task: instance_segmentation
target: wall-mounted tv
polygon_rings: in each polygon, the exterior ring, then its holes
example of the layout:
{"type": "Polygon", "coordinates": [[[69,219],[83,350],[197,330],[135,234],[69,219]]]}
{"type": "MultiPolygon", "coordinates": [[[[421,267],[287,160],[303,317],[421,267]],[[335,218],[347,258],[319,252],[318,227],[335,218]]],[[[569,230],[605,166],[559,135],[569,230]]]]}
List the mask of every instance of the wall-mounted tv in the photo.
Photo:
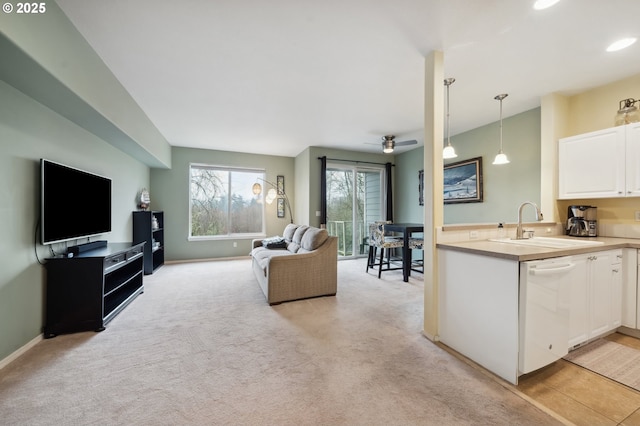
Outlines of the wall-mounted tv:
{"type": "Polygon", "coordinates": [[[41,214],[40,218],[41,240],[42,244],[50,244],[107,233],[111,231],[111,193],[112,181],[108,178],[41,158],[41,214]]]}

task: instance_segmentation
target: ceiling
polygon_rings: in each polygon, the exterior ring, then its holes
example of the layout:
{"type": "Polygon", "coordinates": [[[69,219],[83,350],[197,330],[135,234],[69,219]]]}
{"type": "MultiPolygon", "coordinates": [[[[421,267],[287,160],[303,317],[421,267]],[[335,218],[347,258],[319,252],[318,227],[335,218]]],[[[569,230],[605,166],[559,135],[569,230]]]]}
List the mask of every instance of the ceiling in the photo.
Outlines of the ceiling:
{"type": "MultiPolygon", "coordinates": [[[[457,79],[450,89],[450,124],[452,136],[499,119],[499,104],[494,95],[508,93],[503,109],[504,118],[539,106],[541,95],[556,92],[569,95],[640,73],[640,42],[620,52],[606,53],[605,48],[620,37],[640,36],[640,0],[562,0],[552,8],[535,12],[532,0],[269,0],[169,0],[57,0],[58,4],[171,145],[295,157],[310,145],[381,153],[381,136],[395,133],[397,141],[416,139],[423,144],[424,59],[433,49],[444,52],[445,76],[457,79]]],[[[396,153],[416,147],[396,147],[396,153]]],[[[612,121],[618,105],[611,105],[612,121]]],[[[628,96],[640,98],[639,91],[628,96]]]]}

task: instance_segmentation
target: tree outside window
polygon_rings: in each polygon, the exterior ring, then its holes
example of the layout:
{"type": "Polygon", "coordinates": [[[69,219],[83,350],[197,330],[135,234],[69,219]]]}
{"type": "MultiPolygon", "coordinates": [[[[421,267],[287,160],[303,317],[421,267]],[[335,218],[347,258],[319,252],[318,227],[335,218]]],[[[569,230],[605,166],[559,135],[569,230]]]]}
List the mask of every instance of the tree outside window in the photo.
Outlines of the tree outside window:
{"type": "Polygon", "coordinates": [[[261,195],[255,196],[252,191],[252,186],[259,178],[264,179],[265,173],[259,170],[238,169],[205,165],[190,165],[190,214],[191,220],[190,237],[215,237],[236,236],[240,234],[264,234],[264,210],[261,195]]]}

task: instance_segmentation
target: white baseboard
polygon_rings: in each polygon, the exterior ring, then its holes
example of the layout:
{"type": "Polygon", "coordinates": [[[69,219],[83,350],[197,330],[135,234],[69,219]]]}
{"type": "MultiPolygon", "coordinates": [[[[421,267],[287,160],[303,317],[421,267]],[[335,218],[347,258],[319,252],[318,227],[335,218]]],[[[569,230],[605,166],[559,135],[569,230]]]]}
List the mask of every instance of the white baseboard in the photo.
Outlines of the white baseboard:
{"type": "Polygon", "coordinates": [[[217,258],[209,258],[195,259],[173,260],[169,260],[164,262],[164,264],[176,264],[187,263],[204,262],[221,261],[238,260],[242,260],[251,259],[251,255],[244,255],[242,256],[223,257],[217,258]]]}
{"type": "Polygon", "coordinates": [[[40,334],[29,342],[5,358],[0,361],[0,370],[8,365],[26,352],[33,347],[38,343],[43,340],[43,336],[44,335],[40,334]]]}

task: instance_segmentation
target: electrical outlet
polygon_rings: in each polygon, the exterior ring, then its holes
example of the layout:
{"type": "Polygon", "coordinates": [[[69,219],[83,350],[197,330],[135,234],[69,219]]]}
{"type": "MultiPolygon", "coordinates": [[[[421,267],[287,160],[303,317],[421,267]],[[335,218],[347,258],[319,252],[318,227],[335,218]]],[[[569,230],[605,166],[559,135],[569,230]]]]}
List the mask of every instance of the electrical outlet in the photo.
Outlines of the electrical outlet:
{"type": "Polygon", "coordinates": [[[233,247],[236,248],[237,246],[237,242],[234,241],[233,243],[233,247]]]}
{"type": "Polygon", "coordinates": [[[470,231],[469,234],[469,238],[472,239],[477,239],[478,237],[478,231],[470,231]]]}
{"type": "Polygon", "coordinates": [[[635,221],[640,221],[640,211],[635,211],[635,221]]]}

